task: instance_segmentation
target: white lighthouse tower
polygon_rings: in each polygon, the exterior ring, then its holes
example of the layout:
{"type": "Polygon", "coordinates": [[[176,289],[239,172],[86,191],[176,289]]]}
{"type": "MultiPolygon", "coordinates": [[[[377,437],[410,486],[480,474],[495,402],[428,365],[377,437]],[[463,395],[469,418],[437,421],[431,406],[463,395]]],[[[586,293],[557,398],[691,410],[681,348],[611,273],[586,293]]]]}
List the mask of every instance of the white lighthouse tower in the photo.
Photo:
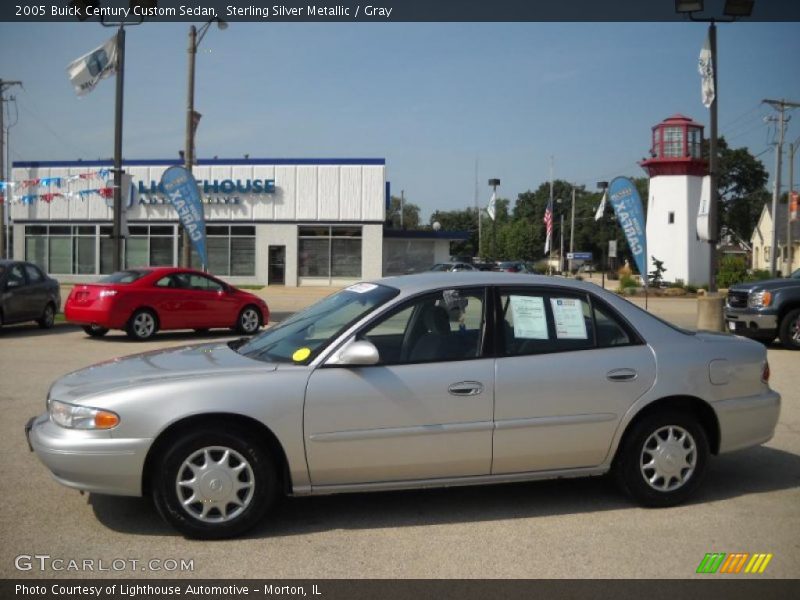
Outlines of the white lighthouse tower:
{"type": "Polygon", "coordinates": [[[653,257],[663,262],[666,270],[663,276],[666,281],[680,280],[684,283],[699,286],[709,283],[709,244],[697,238],[697,216],[702,197],[708,198],[709,190],[706,161],[702,157],[703,126],[680,114],[675,114],[652,128],[652,144],[649,158],[639,163],[650,176],[646,230],[648,271],[654,270],[653,257]]]}

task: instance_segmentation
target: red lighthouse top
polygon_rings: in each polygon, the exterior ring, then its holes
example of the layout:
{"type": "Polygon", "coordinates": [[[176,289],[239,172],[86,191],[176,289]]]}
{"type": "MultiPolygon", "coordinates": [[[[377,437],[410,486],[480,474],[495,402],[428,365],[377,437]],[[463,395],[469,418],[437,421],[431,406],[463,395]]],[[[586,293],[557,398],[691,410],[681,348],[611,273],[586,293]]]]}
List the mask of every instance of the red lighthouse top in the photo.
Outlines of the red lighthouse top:
{"type": "Polygon", "coordinates": [[[666,119],[652,128],[652,145],[650,151],[650,157],[639,163],[648,173],[651,178],[660,175],[686,175],[705,176],[707,172],[707,161],[702,158],[703,126],[684,115],[676,114],[666,119]]]}

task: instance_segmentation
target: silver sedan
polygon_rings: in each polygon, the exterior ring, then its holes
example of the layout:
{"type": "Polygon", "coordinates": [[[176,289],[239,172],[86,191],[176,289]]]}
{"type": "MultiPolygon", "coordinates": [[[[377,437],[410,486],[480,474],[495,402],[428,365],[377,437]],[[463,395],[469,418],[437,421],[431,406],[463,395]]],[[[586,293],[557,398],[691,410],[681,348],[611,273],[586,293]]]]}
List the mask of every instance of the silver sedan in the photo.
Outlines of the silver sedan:
{"type": "Polygon", "coordinates": [[[151,495],[160,514],[185,536],[218,539],[242,534],[266,516],[278,494],[301,495],[508,482],[612,473],[624,491],[642,506],[670,506],[684,501],[698,487],[710,456],[764,443],[772,437],[779,414],[780,396],[768,386],[769,370],[763,345],[731,335],[686,332],[591,284],[530,275],[472,272],[442,277],[435,272],[351,285],[252,339],[177,348],[118,358],[70,374],[53,383],[47,398],[47,412],[26,425],[30,445],[60,484],[89,492],[132,496],[151,495]]]}

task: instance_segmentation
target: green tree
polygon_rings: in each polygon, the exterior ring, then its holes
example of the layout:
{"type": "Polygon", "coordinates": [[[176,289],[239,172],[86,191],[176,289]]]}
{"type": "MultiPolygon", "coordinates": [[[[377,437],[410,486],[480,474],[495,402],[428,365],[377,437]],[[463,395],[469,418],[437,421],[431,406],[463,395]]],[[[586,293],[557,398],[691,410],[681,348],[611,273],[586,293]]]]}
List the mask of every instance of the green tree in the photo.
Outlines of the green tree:
{"type": "Polygon", "coordinates": [[[451,254],[459,256],[476,256],[478,247],[478,234],[477,211],[473,206],[462,210],[443,211],[437,210],[430,217],[429,224],[433,225],[434,222],[438,222],[441,226],[441,231],[468,231],[470,234],[470,239],[462,242],[456,242],[451,245],[451,254]]]}
{"type": "MultiPolygon", "coordinates": [[[[411,230],[412,229],[419,229],[420,225],[420,209],[418,205],[405,200],[403,204],[403,229],[411,230]]],[[[400,229],[400,209],[401,201],[399,197],[391,196],[389,205],[386,216],[386,223],[387,227],[395,229],[400,229]]]]}
{"type": "MultiPolygon", "coordinates": [[[[769,200],[770,194],[765,188],[768,178],[767,172],[762,162],[745,147],[733,149],[729,147],[724,137],[720,137],[717,144],[719,159],[719,170],[718,185],[720,200],[720,224],[732,230],[745,240],[749,240],[760,216],[764,203],[769,200]]],[[[704,142],[705,157],[708,158],[708,145],[704,142]]]]}

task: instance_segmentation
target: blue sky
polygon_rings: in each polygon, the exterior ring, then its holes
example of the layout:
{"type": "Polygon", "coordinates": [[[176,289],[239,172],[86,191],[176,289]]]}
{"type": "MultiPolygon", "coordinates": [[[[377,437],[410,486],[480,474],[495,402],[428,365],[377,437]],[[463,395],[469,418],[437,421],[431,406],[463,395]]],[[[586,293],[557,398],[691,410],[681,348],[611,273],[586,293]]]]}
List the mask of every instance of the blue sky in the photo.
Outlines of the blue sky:
{"type": "MultiPolygon", "coordinates": [[[[479,193],[482,204],[488,199],[487,178],[501,178],[500,195],[510,198],[549,179],[550,155],[554,156],[555,176],[589,186],[617,175],[643,175],[636,163],[648,152],[650,127],[669,115],[680,112],[708,125],[708,112],[701,103],[697,58],[708,28],[704,23],[383,23],[232,23],[227,30],[210,29],[197,56],[196,107],[203,115],[196,143],[199,157],[385,157],[393,191],[422,206],[424,216],[436,209],[461,208],[474,203],[475,158],[479,159],[479,193]]],[[[11,130],[11,160],[106,159],[113,153],[113,79],[104,81],[87,97],[75,96],[64,69],[70,61],[102,44],[113,32],[94,23],[56,24],[1,24],[0,29],[0,78],[24,81],[24,92],[14,88],[20,119],[11,130]]],[[[800,23],[737,23],[718,25],[720,130],[733,146],[748,146],[773,171],[775,129],[762,121],[773,110],[759,103],[765,97],[800,101],[800,23]]],[[[146,24],[128,29],[125,89],[124,157],[131,158],[172,158],[183,147],[186,98],[187,23],[146,24]]],[[[800,110],[787,129],[787,142],[800,136],[800,110]]]]}

